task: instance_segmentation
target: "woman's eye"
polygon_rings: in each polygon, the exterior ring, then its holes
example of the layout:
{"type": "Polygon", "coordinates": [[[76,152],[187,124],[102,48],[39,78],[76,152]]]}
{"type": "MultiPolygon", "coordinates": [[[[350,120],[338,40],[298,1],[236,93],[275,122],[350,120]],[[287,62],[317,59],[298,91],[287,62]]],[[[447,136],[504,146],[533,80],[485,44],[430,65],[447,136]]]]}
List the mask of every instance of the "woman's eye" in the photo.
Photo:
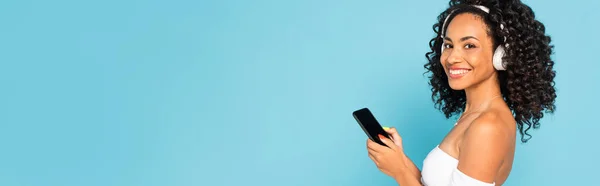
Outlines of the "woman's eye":
{"type": "Polygon", "coordinates": [[[475,48],[475,45],[471,44],[467,44],[466,43],[465,48],[475,48]]]}
{"type": "Polygon", "coordinates": [[[446,48],[452,48],[452,45],[450,44],[443,44],[443,47],[446,48]]]}

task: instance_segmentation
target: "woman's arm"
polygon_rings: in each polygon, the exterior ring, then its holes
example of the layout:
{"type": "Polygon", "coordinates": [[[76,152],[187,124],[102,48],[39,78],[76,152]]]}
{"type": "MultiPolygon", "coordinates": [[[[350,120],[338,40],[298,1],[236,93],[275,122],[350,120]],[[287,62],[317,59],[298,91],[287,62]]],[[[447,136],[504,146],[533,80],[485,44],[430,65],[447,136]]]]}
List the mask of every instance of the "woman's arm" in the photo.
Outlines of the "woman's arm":
{"type": "Polygon", "coordinates": [[[393,128],[385,128],[385,130],[392,138],[392,140],[396,146],[400,147],[402,150],[402,157],[404,157],[404,163],[407,169],[416,179],[420,180],[421,178],[421,172],[411,159],[404,153],[403,148],[402,138],[401,137],[395,128],[391,127],[393,128]]]}
{"type": "Polygon", "coordinates": [[[411,160],[407,157],[403,151],[402,140],[395,128],[385,129],[390,135],[392,139],[390,139],[380,136],[381,141],[387,145],[388,147],[380,145],[370,140],[367,140],[367,145],[369,153],[369,157],[374,161],[377,166],[382,172],[395,179],[398,184],[402,186],[421,186],[421,172],[411,160]]]}
{"type": "Polygon", "coordinates": [[[497,120],[481,118],[481,117],[472,122],[469,127],[465,132],[462,141],[459,145],[460,152],[458,166],[452,170],[448,186],[488,186],[501,185],[505,180],[496,180],[498,171],[504,162],[503,160],[510,146],[511,140],[510,130],[497,120]]]}
{"type": "Polygon", "coordinates": [[[410,175],[401,175],[394,178],[398,184],[400,186],[422,186],[420,179],[416,179],[410,175]]]}
{"type": "Polygon", "coordinates": [[[405,159],[404,157],[405,166],[406,166],[408,170],[413,176],[414,177],[419,180],[421,179],[421,172],[418,168],[414,163],[408,156],[404,155],[405,159]]]}
{"type": "Polygon", "coordinates": [[[420,186],[422,185],[421,180],[421,172],[411,160],[406,156],[404,156],[405,158],[404,162],[405,166],[403,171],[399,171],[401,172],[401,174],[394,177],[394,178],[399,185],[400,186],[420,186]]]}
{"type": "Polygon", "coordinates": [[[421,186],[420,177],[418,177],[413,173],[414,169],[409,166],[411,163],[406,162],[406,160],[410,161],[404,154],[401,150],[402,149],[389,139],[381,136],[380,138],[382,142],[388,146],[388,147],[380,145],[377,143],[369,139],[367,140],[367,144],[369,156],[375,163],[380,171],[391,177],[395,179],[397,183],[401,186],[421,186]]]}
{"type": "Polygon", "coordinates": [[[469,127],[465,132],[461,143],[459,146],[460,152],[458,157],[459,161],[456,171],[460,173],[460,178],[457,177],[456,180],[468,180],[481,183],[477,185],[491,185],[499,180],[496,180],[498,171],[502,165],[505,155],[510,152],[511,143],[514,143],[514,137],[509,127],[500,121],[494,113],[484,113],[471,123],[469,127]]]}
{"type": "MultiPolygon", "coordinates": [[[[451,178],[449,185],[455,186],[463,186],[467,185],[471,186],[490,186],[495,184],[498,170],[503,163],[503,159],[505,155],[509,150],[512,137],[509,129],[503,126],[503,124],[491,114],[484,114],[471,123],[470,127],[465,132],[460,148],[459,163],[451,178]]],[[[395,152],[401,156],[403,166],[397,167],[398,171],[392,172],[392,176],[400,186],[414,186],[421,185],[421,172],[409,158],[403,153],[401,139],[395,129],[388,130],[392,136],[393,143],[388,139],[384,138],[381,140],[389,146],[391,145],[396,147],[396,149],[392,148],[395,152]]]]}

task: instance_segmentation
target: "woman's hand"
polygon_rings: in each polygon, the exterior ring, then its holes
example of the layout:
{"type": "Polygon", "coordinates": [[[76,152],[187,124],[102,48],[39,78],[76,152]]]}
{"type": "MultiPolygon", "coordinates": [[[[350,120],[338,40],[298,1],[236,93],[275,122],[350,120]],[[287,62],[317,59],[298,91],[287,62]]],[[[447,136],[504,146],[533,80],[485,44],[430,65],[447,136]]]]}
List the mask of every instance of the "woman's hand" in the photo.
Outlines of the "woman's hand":
{"type": "Polygon", "coordinates": [[[407,169],[405,162],[407,158],[403,152],[402,139],[394,127],[385,130],[390,135],[392,139],[389,139],[385,137],[380,135],[379,137],[383,143],[390,147],[383,146],[367,138],[367,142],[368,154],[372,161],[377,165],[378,169],[387,175],[396,178],[403,174],[407,169]]]}
{"type": "Polygon", "coordinates": [[[395,127],[391,127],[391,128],[384,127],[384,129],[392,138],[392,140],[396,146],[398,146],[403,153],[402,137],[401,139],[401,137],[397,131],[395,127]]]}

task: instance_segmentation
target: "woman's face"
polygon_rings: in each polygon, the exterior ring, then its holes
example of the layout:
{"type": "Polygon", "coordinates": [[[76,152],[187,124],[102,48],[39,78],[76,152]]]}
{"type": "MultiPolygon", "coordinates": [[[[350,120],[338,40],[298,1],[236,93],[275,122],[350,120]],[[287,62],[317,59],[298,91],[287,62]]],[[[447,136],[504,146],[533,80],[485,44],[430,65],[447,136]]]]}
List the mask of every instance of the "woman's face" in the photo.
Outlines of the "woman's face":
{"type": "Polygon", "coordinates": [[[475,15],[468,13],[463,13],[454,17],[448,25],[443,44],[444,50],[441,56],[440,61],[448,78],[450,87],[455,90],[462,90],[476,85],[497,75],[492,63],[493,51],[493,45],[492,38],[488,36],[486,26],[482,19],[475,15]]]}

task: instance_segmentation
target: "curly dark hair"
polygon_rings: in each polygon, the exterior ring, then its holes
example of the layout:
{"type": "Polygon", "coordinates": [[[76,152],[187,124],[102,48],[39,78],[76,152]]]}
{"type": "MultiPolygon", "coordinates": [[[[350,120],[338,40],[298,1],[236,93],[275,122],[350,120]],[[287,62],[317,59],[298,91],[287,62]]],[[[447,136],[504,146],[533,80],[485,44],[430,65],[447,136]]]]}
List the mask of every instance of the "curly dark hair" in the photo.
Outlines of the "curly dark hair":
{"type": "Polygon", "coordinates": [[[494,49],[506,39],[505,43],[508,44],[504,58],[506,71],[498,71],[498,78],[502,95],[506,101],[515,118],[522,142],[526,143],[532,136],[527,132],[531,128],[537,129],[540,125],[539,120],[547,113],[554,113],[555,109],[554,103],[556,98],[554,77],[556,72],[553,70],[554,62],[550,57],[555,46],[550,45],[551,38],[545,34],[545,26],[535,18],[535,14],[530,7],[519,0],[507,0],[503,1],[495,0],[484,1],[480,0],[451,0],[448,8],[437,17],[437,22],[432,26],[436,36],[429,43],[431,51],[426,53],[427,62],[424,66],[427,71],[424,73],[430,73],[429,82],[432,92],[432,99],[436,108],[441,110],[447,118],[460,114],[464,109],[466,102],[466,96],[464,90],[454,90],[449,86],[448,79],[440,62],[442,41],[440,37],[440,30],[447,15],[452,12],[449,22],[455,16],[462,13],[471,13],[482,19],[487,26],[488,35],[493,36],[494,49]],[[489,14],[469,5],[483,5],[490,9],[489,14]],[[504,29],[500,29],[500,24],[504,24],[504,29]]]}

